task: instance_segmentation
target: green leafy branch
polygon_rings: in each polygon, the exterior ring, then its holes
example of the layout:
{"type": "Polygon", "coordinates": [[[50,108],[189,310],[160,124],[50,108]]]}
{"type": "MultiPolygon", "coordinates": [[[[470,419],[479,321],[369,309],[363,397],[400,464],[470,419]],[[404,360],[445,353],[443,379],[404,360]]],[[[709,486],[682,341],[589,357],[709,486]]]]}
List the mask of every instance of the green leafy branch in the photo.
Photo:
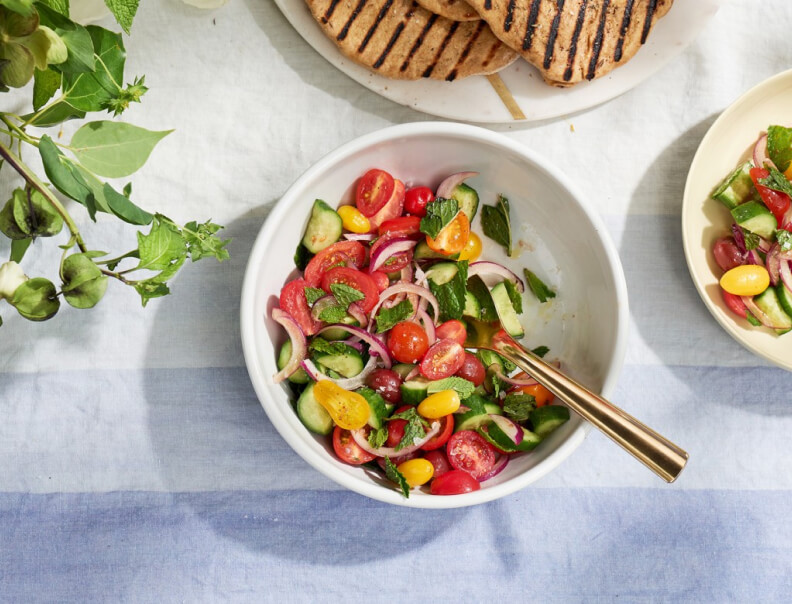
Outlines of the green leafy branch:
{"type": "MultiPolygon", "coordinates": [[[[33,79],[32,111],[24,115],[0,111],[0,167],[9,166],[23,182],[0,210],[0,232],[12,241],[10,260],[0,266],[0,300],[6,299],[25,319],[48,320],[59,310],[61,298],[75,308],[91,308],[104,296],[109,278],[136,289],[144,307],[150,299],[169,294],[168,283],[190,258],[192,262],[209,257],[222,261],[228,258],[227,241],[216,236],[222,227],[209,221],[180,225],[164,215],[146,211],[131,201],[131,182],[120,191],[102,179],[126,178],[144,166],[157,143],[171,131],[152,131],[126,123],[104,120],[85,122],[66,144],[45,133],[35,137],[29,128],[47,128],[103,110],[117,116],[147,93],[143,76],[123,85],[126,55],[122,35],[96,26],[84,27],[68,19],[68,0],[0,0],[0,92],[24,86],[33,79]],[[97,213],[105,213],[136,226],[149,226],[148,232],[137,231],[137,247],[108,260],[106,252],[91,249],[58,194],[83,206],[89,217],[95,221],[97,213]],[[66,229],[69,239],[61,248],[59,268],[60,288],[44,277],[28,278],[19,266],[30,246],[39,238],[56,236],[66,229]],[[23,153],[30,147],[39,154],[48,183],[24,162],[23,153]]],[[[105,0],[121,26],[128,34],[139,0],[105,0]]]]}

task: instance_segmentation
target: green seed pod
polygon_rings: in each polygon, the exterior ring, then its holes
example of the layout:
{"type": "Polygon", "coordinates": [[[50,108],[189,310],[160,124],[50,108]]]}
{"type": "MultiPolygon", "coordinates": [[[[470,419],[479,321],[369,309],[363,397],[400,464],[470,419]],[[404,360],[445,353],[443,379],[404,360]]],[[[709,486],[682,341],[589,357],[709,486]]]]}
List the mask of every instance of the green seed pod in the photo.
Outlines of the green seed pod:
{"type": "Polygon", "coordinates": [[[46,60],[49,65],[55,65],[60,64],[66,61],[68,57],[68,49],[62,38],[55,32],[47,26],[41,25],[38,31],[43,33],[49,39],[49,48],[47,52],[46,60]]]}
{"type": "Polygon", "coordinates": [[[4,85],[15,88],[20,88],[27,84],[33,76],[35,65],[35,60],[33,55],[30,50],[19,44],[12,42],[2,42],[0,45],[0,61],[9,61],[3,66],[2,75],[2,81],[4,85]]]}
{"type": "Polygon", "coordinates": [[[50,237],[59,234],[63,227],[63,217],[56,211],[39,191],[31,188],[25,189],[18,188],[13,193],[12,199],[7,203],[0,215],[0,230],[10,238],[15,239],[23,239],[30,236],[50,237]],[[13,226],[7,214],[10,203],[13,221],[13,226]]]}
{"type": "Polygon", "coordinates": [[[12,297],[9,301],[24,318],[34,321],[43,321],[49,319],[57,313],[60,305],[55,286],[47,278],[34,278],[26,281],[17,287],[12,297]]]}
{"type": "Polygon", "coordinates": [[[65,259],[61,267],[60,274],[63,282],[62,289],[64,297],[71,306],[82,309],[91,308],[101,300],[107,288],[107,278],[87,254],[80,253],[71,255],[65,259]]]}
{"type": "Polygon", "coordinates": [[[38,13],[34,11],[29,15],[26,16],[10,10],[4,7],[0,7],[0,33],[5,34],[7,38],[20,38],[30,35],[38,29],[40,22],[38,13]]]}
{"type": "Polygon", "coordinates": [[[31,235],[18,226],[14,216],[14,196],[8,200],[2,210],[0,210],[0,231],[7,237],[13,240],[19,240],[28,238],[31,235]]]}
{"type": "Polygon", "coordinates": [[[35,67],[40,70],[47,69],[49,51],[51,46],[50,38],[43,29],[38,29],[30,35],[20,39],[18,39],[18,43],[28,49],[31,53],[34,59],[35,67]]]}

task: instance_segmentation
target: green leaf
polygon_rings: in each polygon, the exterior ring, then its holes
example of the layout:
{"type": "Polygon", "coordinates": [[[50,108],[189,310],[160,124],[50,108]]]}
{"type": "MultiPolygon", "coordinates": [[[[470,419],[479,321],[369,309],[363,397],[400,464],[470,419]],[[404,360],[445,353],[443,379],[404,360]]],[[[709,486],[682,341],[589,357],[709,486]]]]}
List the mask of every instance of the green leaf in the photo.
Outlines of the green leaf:
{"type": "Polygon", "coordinates": [[[333,305],[322,310],[319,315],[319,320],[329,323],[338,323],[344,320],[347,315],[346,308],[339,305],[333,305]]]}
{"type": "Polygon", "coordinates": [[[447,390],[455,390],[459,395],[460,399],[464,400],[472,395],[477,387],[469,380],[456,376],[452,376],[444,379],[432,381],[428,383],[427,392],[430,394],[447,390]]]}
{"type": "Polygon", "coordinates": [[[412,446],[419,440],[426,436],[426,430],[429,426],[428,422],[418,414],[415,407],[411,407],[406,411],[392,415],[390,419],[405,419],[407,423],[404,428],[404,434],[400,442],[396,445],[395,450],[399,451],[407,447],[412,446]]]}
{"type": "Polygon", "coordinates": [[[524,393],[513,393],[508,395],[504,398],[503,405],[504,415],[518,423],[522,423],[528,420],[530,413],[536,406],[534,397],[524,393]]]}
{"type": "Polygon", "coordinates": [[[46,278],[34,278],[26,281],[17,287],[12,297],[9,301],[24,318],[34,321],[43,321],[49,319],[57,313],[60,305],[55,286],[46,278]]]}
{"type": "Polygon", "coordinates": [[[69,17],[69,0],[39,0],[39,4],[45,4],[65,17],[69,17]]]}
{"type": "Polygon", "coordinates": [[[109,184],[105,183],[103,187],[103,195],[112,213],[123,220],[131,224],[138,225],[143,225],[150,224],[154,218],[153,215],[143,210],[133,203],[128,198],[114,190],[109,184]]]}
{"type": "Polygon", "coordinates": [[[62,75],[52,69],[42,70],[36,69],[34,75],[33,102],[33,110],[37,111],[42,108],[53,95],[57,92],[60,87],[62,75]]]}
{"type": "Polygon", "coordinates": [[[746,250],[750,251],[757,248],[760,244],[760,239],[759,235],[751,232],[746,229],[741,227],[745,243],[746,250]]]}
{"type": "Polygon", "coordinates": [[[65,102],[61,101],[53,104],[37,116],[33,113],[22,116],[24,120],[30,120],[30,125],[43,128],[53,126],[72,119],[81,119],[85,116],[85,112],[74,108],[65,102]]]}
{"type": "Polygon", "coordinates": [[[39,1],[36,7],[42,24],[53,30],[64,42],[68,51],[68,59],[57,66],[57,70],[64,74],[75,74],[93,72],[95,67],[94,46],[89,31],[83,26],[73,22],[58,10],[49,7],[39,1]]]}
{"type": "Polygon", "coordinates": [[[767,131],[767,152],[770,159],[780,171],[785,172],[792,161],[792,128],[775,125],[770,125],[767,131]]]}
{"type": "Polygon", "coordinates": [[[353,349],[349,346],[341,342],[330,342],[319,336],[312,338],[309,348],[312,352],[324,355],[341,355],[348,354],[353,349]]]}
{"type": "Polygon", "coordinates": [[[330,287],[332,293],[340,305],[346,308],[352,303],[363,299],[365,296],[362,292],[348,285],[340,283],[334,283],[330,285],[330,287]]]}
{"type": "Polygon", "coordinates": [[[33,11],[33,0],[0,0],[0,6],[5,6],[10,10],[25,16],[30,15],[33,11]]]}
{"type": "Polygon", "coordinates": [[[371,430],[368,436],[368,441],[371,447],[377,449],[381,447],[386,443],[388,436],[388,430],[386,426],[382,426],[375,430],[371,430]]]}
{"type": "Polygon", "coordinates": [[[492,239],[506,248],[507,255],[511,256],[512,250],[512,240],[510,222],[510,215],[509,202],[503,195],[499,195],[495,206],[483,206],[481,222],[484,234],[492,239]]]}
{"type": "Polygon", "coordinates": [[[449,281],[440,285],[436,284],[431,278],[428,280],[429,288],[437,300],[440,312],[440,319],[444,321],[452,319],[461,319],[463,315],[465,304],[465,298],[467,278],[468,261],[465,260],[457,262],[457,274],[449,281]]]}
{"type": "Polygon", "coordinates": [[[64,261],[61,267],[60,274],[62,281],[62,291],[65,299],[73,307],[83,309],[92,308],[102,299],[107,287],[107,278],[91,259],[91,254],[83,253],[69,255],[64,261]]]}
{"type": "Polygon", "coordinates": [[[410,487],[405,478],[398,470],[395,464],[391,461],[389,457],[385,457],[385,471],[387,478],[394,482],[399,486],[404,497],[409,498],[410,487]]]}
{"type": "Polygon", "coordinates": [[[526,268],[524,270],[524,274],[527,284],[530,289],[541,303],[545,303],[549,299],[556,297],[556,293],[552,290],[537,276],[531,271],[526,268]]]}
{"type": "Polygon", "coordinates": [[[774,190],[784,193],[792,197],[792,184],[776,167],[768,166],[769,176],[763,179],[759,179],[758,182],[763,185],[774,190]]]}
{"type": "Polygon", "coordinates": [[[144,165],[155,145],[172,130],[156,132],[125,123],[110,121],[97,121],[84,124],[74,135],[71,141],[71,146],[76,157],[84,167],[98,175],[110,178],[118,178],[131,175],[144,165]]]}
{"type": "Polygon", "coordinates": [[[326,295],[327,295],[325,291],[319,288],[306,287],[304,291],[305,291],[306,300],[310,306],[312,305],[318,300],[326,295]]]}
{"type": "Polygon", "coordinates": [[[504,285],[508,296],[514,310],[518,314],[522,314],[523,310],[522,303],[522,297],[513,282],[508,279],[504,281],[504,285]]]}
{"type": "Polygon", "coordinates": [[[411,302],[405,299],[391,308],[387,308],[381,307],[375,319],[377,326],[377,333],[382,333],[390,329],[398,323],[407,319],[413,314],[415,310],[411,302]]]}
{"type": "Polygon", "coordinates": [[[21,262],[27,250],[33,241],[31,237],[24,239],[16,239],[11,241],[11,249],[10,260],[18,263],[21,262]]]}
{"type": "Polygon", "coordinates": [[[489,367],[493,364],[498,364],[503,367],[504,374],[508,374],[516,369],[516,365],[504,357],[493,351],[484,349],[476,351],[476,356],[480,359],[485,368],[489,367]]]}
{"type": "Polygon", "coordinates": [[[91,190],[74,165],[61,153],[48,135],[43,135],[39,142],[39,151],[43,164],[45,172],[50,181],[60,192],[74,200],[85,205],[89,202],[88,197],[93,197],[91,190]]]}
{"type": "Polygon", "coordinates": [[[96,70],[88,72],[67,73],[61,66],[60,70],[64,72],[63,88],[66,101],[75,108],[85,111],[98,111],[110,107],[110,102],[120,94],[126,55],[121,35],[95,26],[88,26],[88,31],[92,44],[92,51],[102,60],[96,62],[96,70]]]}
{"type": "Polygon", "coordinates": [[[121,26],[125,33],[129,35],[133,20],[138,8],[139,0],[104,0],[107,7],[111,11],[119,25],[121,26]]]}
{"type": "Polygon", "coordinates": [[[150,232],[146,235],[138,231],[137,236],[140,261],[136,269],[144,269],[162,271],[169,268],[173,263],[186,257],[187,250],[185,242],[179,230],[169,221],[158,214],[154,218],[150,232]]]}
{"type": "Polygon", "coordinates": [[[148,301],[154,298],[162,297],[169,294],[170,290],[166,284],[147,280],[138,282],[133,286],[141,297],[142,306],[145,307],[147,305],[148,301]]]}
{"type": "Polygon", "coordinates": [[[785,230],[781,229],[776,231],[776,239],[782,251],[788,251],[792,250],[792,233],[785,230]]]}
{"type": "Polygon", "coordinates": [[[534,354],[542,358],[549,352],[549,348],[546,346],[540,346],[530,351],[534,354]]]}
{"type": "Polygon", "coordinates": [[[188,245],[189,254],[193,262],[197,261],[205,257],[213,257],[221,262],[229,258],[229,252],[224,248],[232,240],[228,239],[221,239],[214,234],[223,228],[223,227],[209,221],[199,224],[193,221],[186,224],[182,229],[182,233],[188,245]]]}
{"type": "Polygon", "coordinates": [[[457,200],[451,199],[438,198],[426,205],[426,215],[421,219],[420,226],[420,231],[434,239],[438,236],[439,232],[454,219],[459,210],[457,200]]]}

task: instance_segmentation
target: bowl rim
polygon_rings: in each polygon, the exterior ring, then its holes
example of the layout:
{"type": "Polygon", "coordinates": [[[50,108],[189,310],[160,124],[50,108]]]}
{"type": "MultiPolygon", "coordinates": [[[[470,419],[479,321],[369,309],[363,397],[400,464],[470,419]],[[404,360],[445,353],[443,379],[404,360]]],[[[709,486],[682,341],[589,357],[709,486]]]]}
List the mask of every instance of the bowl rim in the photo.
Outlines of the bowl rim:
{"type": "Polygon", "coordinates": [[[629,328],[628,292],[622,266],[615,246],[601,218],[590,205],[582,191],[555,166],[531,149],[501,134],[477,126],[448,122],[415,122],[383,128],[356,138],[328,153],[302,173],[283,194],[268,215],[257,236],[249,257],[243,282],[240,307],[240,328],[245,363],[259,401],[277,431],[299,456],[315,469],[341,486],[376,500],[401,506],[432,509],[456,508],[488,502],[516,492],[551,472],[581,444],[591,429],[591,425],[583,420],[565,442],[552,452],[538,465],[504,483],[466,494],[405,499],[400,493],[373,483],[368,484],[328,465],[323,455],[301,446],[300,437],[291,430],[278,404],[271,395],[261,368],[257,363],[255,344],[253,337],[256,290],[256,268],[266,252],[267,242],[290,208],[288,202],[294,191],[299,190],[329,167],[362,150],[395,139],[433,137],[458,138],[492,145],[515,154],[545,173],[573,198],[588,220],[602,247],[615,285],[616,303],[616,338],[601,392],[606,399],[614,391],[624,362],[629,328]]]}
{"type": "MultiPolygon", "coordinates": [[[[704,160],[704,154],[710,140],[716,136],[720,129],[732,119],[733,115],[740,112],[744,106],[751,104],[755,97],[760,97],[766,88],[772,88],[780,82],[789,80],[792,87],[792,68],[776,74],[759,82],[743,93],[720,114],[709,128],[699,144],[689,168],[684,189],[681,213],[682,245],[689,274],[697,292],[708,311],[729,336],[749,351],[781,368],[792,371],[792,359],[786,360],[764,349],[762,345],[746,339],[756,334],[765,335],[769,338],[776,338],[771,333],[763,334],[764,329],[752,327],[749,332],[741,331],[739,323],[731,316],[727,314],[712,301],[705,291],[706,286],[694,264],[695,246],[688,233],[688,217],[696,210],[693,198],[694,176],[699,170],[699,166],[704,160]]],[[[752,141],[745,141],[748,146],[752,141]]]]}

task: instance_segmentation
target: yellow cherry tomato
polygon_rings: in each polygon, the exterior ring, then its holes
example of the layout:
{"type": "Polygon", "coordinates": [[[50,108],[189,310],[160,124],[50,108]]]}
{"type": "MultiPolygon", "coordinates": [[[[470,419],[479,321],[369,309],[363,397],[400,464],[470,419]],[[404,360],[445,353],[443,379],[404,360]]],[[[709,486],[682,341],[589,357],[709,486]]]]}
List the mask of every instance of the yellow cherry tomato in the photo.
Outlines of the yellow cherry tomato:
{"type": "Polygon", "coordinates": [[[426,241],[428,245],[433,251],[447,255],[460,253],[465,247],[470,237],[470,224],[466,215],[460,211],[456,215],[438,234],[435,239],[427,235],[426,241]]]}
{"type": "Polygon", "coordinates": [[[785,170],[784,174],[788,180],[792,180],[792,163],[790,163],[789,167],[785,170]]]}
{"type": "Polygon", "coordinates": [[[340,427],[347,430],[357,430],[366,425],[370,415],[370,408],[365,398],[360,394],[346,390],[329,380],[320,380],[315,385],[313,391],[314,396],[321,406],[325,408],[335,423],[340,427]]]}
{"type": "Polygon", "coordinates": [[[414,487],[422,485],[426,483],[433,477],[434,471],[434,466],[428,460],[421,458],[416,458],[404,462],[398,465],[397,469],[404,477],[410,487],[414,487]]]}
{"type": "Polygon", "coordinates": [[[339,207],[337,211],[341,217],[343,226],[346,230],[360,234],[369,232],[371,228],[370,222],[367,217],[362,214],[356,207],[347,205],[339,207]]]}
{"type": "Polygon", "coordinates": [[[766,290],[770,282],[769,274],[767,270],[764,266],[756,265],[740,265],[729,270],[721,277],[720,282],[721,287],[727,292],[734,295],[743,296],[752,296],[757,295],[766,290]]]}
{"type": "Polygon", "coordinates": [[[481,253],[482,249],[482,243],[480,238],[473,232],[471,232],[467,243],[459,255],[459,260],[467,260],[471,262],[477,260],[481,253]]]}
{"type": "Polygon", "coordinates": [[[459,409],[461,402],[458,393],[453,390],[444,390],[431,395],[425,399],[418,405],[417,410],[420,415],[428,419],[438,419],[455,412],[459,409]]]}

